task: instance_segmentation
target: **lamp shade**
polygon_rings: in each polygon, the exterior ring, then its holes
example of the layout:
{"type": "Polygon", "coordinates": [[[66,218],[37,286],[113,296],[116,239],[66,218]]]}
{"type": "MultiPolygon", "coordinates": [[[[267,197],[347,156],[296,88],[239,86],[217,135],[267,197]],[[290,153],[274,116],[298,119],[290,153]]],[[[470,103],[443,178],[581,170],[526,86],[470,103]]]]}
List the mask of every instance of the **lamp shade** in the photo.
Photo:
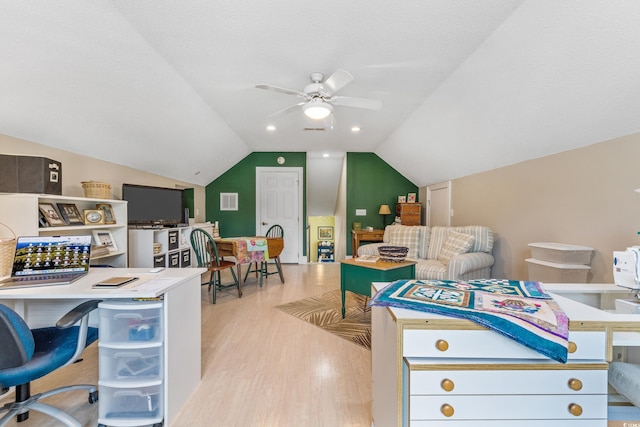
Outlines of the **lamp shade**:
{"type": "Polygon", "coordinates": [[[316,120],[324,119],[332,112],[333,106],[330,104],[324,102],[320,99],[314,99],[307,103],[302,107],[305,115],[310,118],[316,120]]]}
{"type": "Polygon", "coordinates": [[[384,204],[380,206],[379,211],[378,213],[381,215],[386,215],[391,214],[390,208],[389,205],[384,204]]]}

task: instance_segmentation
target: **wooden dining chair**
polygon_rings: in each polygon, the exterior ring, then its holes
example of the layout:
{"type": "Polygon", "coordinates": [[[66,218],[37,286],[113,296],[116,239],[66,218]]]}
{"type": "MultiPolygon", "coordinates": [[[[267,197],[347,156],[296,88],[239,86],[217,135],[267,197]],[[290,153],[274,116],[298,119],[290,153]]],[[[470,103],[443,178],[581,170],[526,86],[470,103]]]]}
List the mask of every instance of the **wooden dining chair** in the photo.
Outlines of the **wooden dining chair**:
{"type": "Polygon", "coordinates": [[[234,286],[238,288],[238,298],[242,296],[241,284],[235,272],[236,263],[232,261],[224,260],[218,255],[217,245],[211,235],[203,229],[196,228],[191,231],[190,240],[196,256],[198,267],[207,268],[210,272],[210,280],[201,285],[208,285],[209,292],[212,292],[212,302],[216,304],[216,294],[217,290],[234,286]],[[231,273],[234,279],[233,283],[226,284],[222,284],[221,277],[221,272],[228,269],[231,273]]]}
{"type": "MultiPolygon", "coordinates": [[[[274,274],[279,274],[282,283],[285,283],[280,260],[280,255],[284,247],[284,243],[278,245],[269,245],[269,260],[273,259],[276,266],[276,271],[268,271],[268,261],[261,262],[259,267],[257,262],[250,264],[245,275],[245,281],[251,271],[261,275],[260,280],[260,285],[262,285],[262,278],[274,274]],[[250,266],[254,265],[253,270],[250,266]]],[[[284,233],[283,228],[277,224],[270,227],[267,231],[265,237],[270,238],[279,238],[283,239],[284,233]]]]}

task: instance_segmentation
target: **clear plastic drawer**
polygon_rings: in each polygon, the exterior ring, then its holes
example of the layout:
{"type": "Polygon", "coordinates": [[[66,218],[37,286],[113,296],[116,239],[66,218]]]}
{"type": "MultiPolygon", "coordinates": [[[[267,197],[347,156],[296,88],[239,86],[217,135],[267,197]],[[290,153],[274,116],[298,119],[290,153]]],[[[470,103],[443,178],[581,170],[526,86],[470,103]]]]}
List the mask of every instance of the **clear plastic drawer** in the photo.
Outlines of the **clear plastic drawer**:
{"type": "Polygon", "coordinates": [[[162,302],[146,303],[142,302],[122,303],[114,303],[104,302],[99,304],[100,310],[100,326],[99,335],[101,343],[122,343],[126,342],[135,343],[146,343],[161,342],[163,337],[162,324],[162,302]]]}
{"type": "Polygon", "coordinates": [[[152,386],[135,388],[119,388],[104,386],[100,385],[100,394],[99,417],[101,421],[110,420],[150,420],[164,417],[163,416],[162,384],[152,386]]]}
{"type": "Polygon", "coordinates": [[[161,380],[163,377],[163,347],[160,345],[148,348],[115,348],[101,347],[99,366],[101,380],[108,381],[116,380],[133,382],[161,380]]]}

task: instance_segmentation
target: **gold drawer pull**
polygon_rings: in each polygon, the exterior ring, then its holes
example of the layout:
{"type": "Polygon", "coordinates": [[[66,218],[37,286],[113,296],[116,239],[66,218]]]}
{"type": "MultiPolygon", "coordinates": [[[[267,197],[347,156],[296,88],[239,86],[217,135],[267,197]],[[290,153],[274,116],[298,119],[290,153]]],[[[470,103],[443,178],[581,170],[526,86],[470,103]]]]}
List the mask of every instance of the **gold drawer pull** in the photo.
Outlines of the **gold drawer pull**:
{"type": "Polygon", "coordinates": [[[454,415],[454,409],[451,405],[447,404],[443,404],[441,407],[441,413],[446,417],[450,417],[454,415]]]}
{"type": "Polygon", "coordinates": [[[568,344],[568,353],[575,353],[577,350],[577,344],[574,342],[570,341],[568,344]]]}
{"type": "Polygon", "coordinates": [[[583,386],[583,384],[581,380],[573,378],[572,378],[568,381],[568,385],[572,390],[577,391],[581,390],[583,386]]]}
{"type": "Polygon", "coordinates": [[[454,388],[454,383],[452,380],[448,379],[443,379],[441,382],[441,388],[446,391],[449,392],[453,390],[454,388]]]}
{"type": "Polygon", "coordinates": [[[583,410],[581,406],[578,404],[570,404],[568,407],[569,412],[573,415],[575,416],[579,416],[582,415],[583,410]]]}
{"type": "Polygon", "coordinates": [[[436,342],[436,348],[441,351],[443,351],[443,352],[448,350],[449,346],[448,342],[445,340],[444,340],[441,339],[436,342]]]}

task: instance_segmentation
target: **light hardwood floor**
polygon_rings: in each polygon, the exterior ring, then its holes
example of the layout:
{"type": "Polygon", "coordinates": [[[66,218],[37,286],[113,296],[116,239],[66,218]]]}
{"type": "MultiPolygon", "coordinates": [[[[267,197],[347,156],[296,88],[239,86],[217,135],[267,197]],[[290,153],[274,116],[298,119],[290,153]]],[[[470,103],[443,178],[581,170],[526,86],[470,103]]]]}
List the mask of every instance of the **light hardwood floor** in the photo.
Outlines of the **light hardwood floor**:
{"type": "MultiPolygon", "coordinates": [[[[371,355],[370,351],[282,312],[274,306],[339,289],[339,263],[301,265],[284,265],[286,284],[281,284],[277,275],[270,276],[261,289],[255,279],[249,278],[243,289],[245,294],[239,299],[235,290],[226,290],[219,293],[216,306],[212,304],[206,288],[202,287],[202,382],[172,425],[181,427],[200,426],[278,426],[371,427],[371,355]]],[[[84,361],[62,369],[33,384],[32,393],[70,383],[97,383],[97,348],[95,344],[84,352],[84,361]]],[[[72,392],[47,399],[50,403],[69,411],[85,425],[97,425],[97,405],[88,405],[86,393],[72,392]]],[[[10,422],[10,426],[57,426],[50,418],[32,411],[28,422],[20,423],[10,422]]],[[[178,318],[169,321],[179,322],[178,318]]]]}

